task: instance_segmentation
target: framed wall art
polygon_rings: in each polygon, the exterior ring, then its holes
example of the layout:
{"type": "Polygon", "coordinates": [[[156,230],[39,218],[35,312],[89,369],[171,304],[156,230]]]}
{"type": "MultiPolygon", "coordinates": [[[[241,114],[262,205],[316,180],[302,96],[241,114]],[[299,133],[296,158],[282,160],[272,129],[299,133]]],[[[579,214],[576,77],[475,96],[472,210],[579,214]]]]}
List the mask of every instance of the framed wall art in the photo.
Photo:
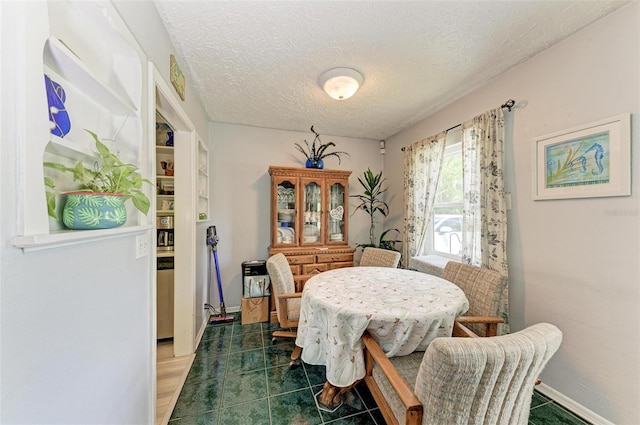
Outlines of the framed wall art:
{"type": "Polygon", "coordinates": [[[534,138],[534,175],[533,200],[626,196],[631,195],[630,118],[630,114],[626,113],[573,128],[534,138]]]}
{"type": "Polygon", "coordinates": [[[185,78],[174,56],[170,54],[170,80],[174,88],[179,95],[181,100],[185,101],[185,78]]]}

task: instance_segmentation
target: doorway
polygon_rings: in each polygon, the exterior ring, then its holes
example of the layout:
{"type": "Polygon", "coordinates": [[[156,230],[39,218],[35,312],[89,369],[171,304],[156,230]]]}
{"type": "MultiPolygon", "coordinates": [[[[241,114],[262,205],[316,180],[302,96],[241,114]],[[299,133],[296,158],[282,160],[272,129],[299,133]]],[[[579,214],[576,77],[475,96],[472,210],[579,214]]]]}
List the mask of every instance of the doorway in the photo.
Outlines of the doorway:
{"type": "Polygon", "coordinates": [[[156,369],[153,378],[156,412],[156,423],[167,423],[194,357],[195,343],[195,248],[196,244],[194,215],[196,215],[194,174],[197,143],[195,128],[185,113],[170,86],[165,82],[154,65],[149,63],[150,98],[148,103],[155,106],[150,113],[149,122],[155,123],[159,120],[170,129],[171,143],[159,143],[153,134],[155,148],[151,155],[156,183],[155,209],[156,213],[156,230],[154,234],[154,266],[152,291],[153,363],[156,369]],[[158,265],[171,262],[172,272],[167,274],[167,268],[158,271],[158,265]],[[159,317],[158,313],[167,313],[172,312],[172,324],[166,324],[167,316],[159,317]],[[173,298],[168,306],[168,298],[173,298]]]}

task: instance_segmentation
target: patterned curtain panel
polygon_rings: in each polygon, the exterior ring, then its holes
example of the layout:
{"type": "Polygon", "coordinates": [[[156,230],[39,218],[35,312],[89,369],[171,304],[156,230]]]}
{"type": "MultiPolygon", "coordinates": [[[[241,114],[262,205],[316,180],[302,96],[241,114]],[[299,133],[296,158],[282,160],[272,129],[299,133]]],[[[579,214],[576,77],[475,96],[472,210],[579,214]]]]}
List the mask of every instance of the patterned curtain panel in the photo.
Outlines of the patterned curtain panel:
{"type": "Polygon", "coordinates": [[[437,186],[442,166],[442,160],[444,155],[446,131],[413,144],[405,149],[404,160],[404,235],[402,253],[404,259],[403,263],[405,268],[408,268],[409,259],[422,252],[427,232],[427,227],[432,215],[437,186]]]}
{"type": "MultiPolygon", "coordinates": [[[[503,173],[504,115],[500,107],[480,115],[462,125],[463,145],[463,165],[464,205],[462,238],[463,254],[463,262],[497,271],[507,279],[508,275],[506,246],[507,236],[507,219],[504,194],[503,173]]],[[[508,308],[508,281],[504,289],[500,314],[506,323],[498,330],[502,333],[509,333],[508,308]]]]}

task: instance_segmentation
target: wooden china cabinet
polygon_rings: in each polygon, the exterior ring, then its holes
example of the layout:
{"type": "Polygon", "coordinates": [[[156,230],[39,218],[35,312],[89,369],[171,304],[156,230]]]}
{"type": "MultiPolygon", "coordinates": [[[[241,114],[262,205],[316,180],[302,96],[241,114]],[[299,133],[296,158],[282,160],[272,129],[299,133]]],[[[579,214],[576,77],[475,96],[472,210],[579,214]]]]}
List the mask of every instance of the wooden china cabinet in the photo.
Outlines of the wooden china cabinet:
{"type": "Polygon", "coordinates": [[[280,167],[270,166],[269,171],[271,178],[271,243],[269,255],[282,253],[286,256],[294,276],[297,291],[302,291],[305,281],[315,274],[338,268],[353,266],[354,249],[348,245],[348,192],[350,171],[280,167]]]}

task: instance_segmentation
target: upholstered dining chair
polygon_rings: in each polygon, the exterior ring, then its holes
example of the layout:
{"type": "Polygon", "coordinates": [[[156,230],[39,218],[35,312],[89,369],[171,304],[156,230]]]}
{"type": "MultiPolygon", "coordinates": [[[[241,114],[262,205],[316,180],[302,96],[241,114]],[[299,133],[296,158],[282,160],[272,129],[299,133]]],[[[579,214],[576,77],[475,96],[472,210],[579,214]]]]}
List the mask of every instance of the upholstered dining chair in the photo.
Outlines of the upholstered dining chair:
{"type": "Polygon", "coordinates": [[[465,315],[457,317],[454,327],[454,336],[468,336],[468,329],[478,336],[496,336],[498,323],[504,323],[504,319],[498,317],[504,287],[506,280],[499,273],[488,269],[453,261],[449,261],[443,270],[442,277],[458,286],[463,291],[469,302],[469,308],[465,315]]]}
{"type": "MultiPolygon", "coordinates": [[[[283,253],[279,253],[270,257],[266,263],[267,268],[270,278],[275,301],[276,313],[281,329],[274,331],[272,334],[274,344],[278,338],[296,338],[297,334],[296,330],[300,313],[301,293],[296,293],[293,275],[287,260],[283,253]]],[[[290,367],[293,368],[298,366],[300,362],[301,347],[295,346],[291,356],[290,367]]]]}
{"type": "Polygon", "coordinates": [[[454,425],[458,424],[481,425],[487,424],[510,425],[527,425],[535,381],[538,375],[559,347],[562,340],[562,333],[556,326],[546,323],[538,323],[518,332],[502,336],[483,338],[454,338],[440,337],[432,341],[425,352],[415,352],[407,356],[388,358],[372,336],[366,333],[362,339],[365,346],[365,382],[388,424],[427,425],[454,425]]]}
{"type": "Polygon", "coordinates": [[[372,247],[366,247],[363,251],[360,261],[360,266],[367,266],[384,267],[397,268],[401,257],[400,252],[372,247]]]}

